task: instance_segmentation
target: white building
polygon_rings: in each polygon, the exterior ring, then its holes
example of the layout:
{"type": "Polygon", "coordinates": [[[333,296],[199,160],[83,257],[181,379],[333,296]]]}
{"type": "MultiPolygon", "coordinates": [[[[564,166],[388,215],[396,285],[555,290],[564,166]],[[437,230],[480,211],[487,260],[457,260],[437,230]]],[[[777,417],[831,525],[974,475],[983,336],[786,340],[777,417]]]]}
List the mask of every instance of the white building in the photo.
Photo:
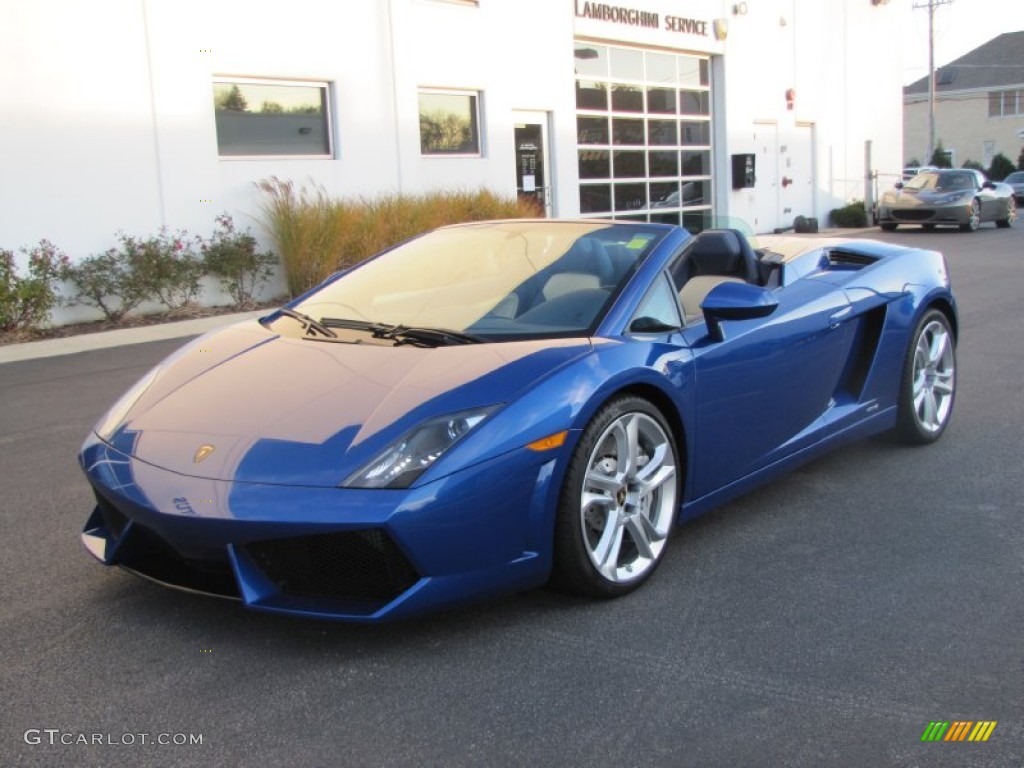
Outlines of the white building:
{"type": "Polygon", "coordinates": [[[728,217],[744,221],[757,233],[791,225],[798,214],[827,221],[829,209],[865,195],[866,143],[871,142],[873,169],[899,169],[902,151],[900,43],[910,4],[875,0],[621,0],[621,4],[557,0],[0,0],[0,247],[15,248],[50,238],[75,259],[111,247],[115,233],[153,234],[163,225],[208,236],[222,210],[256,229],[261,198],[253,183],[271,176],[322,187],[337,196],[486,186],[500,193],[541,195],[552,217],[613,216],[679,222],[695,230],[728,217]],[[744,187],[733,158],[752,155],[753,172],[744,187]]]}

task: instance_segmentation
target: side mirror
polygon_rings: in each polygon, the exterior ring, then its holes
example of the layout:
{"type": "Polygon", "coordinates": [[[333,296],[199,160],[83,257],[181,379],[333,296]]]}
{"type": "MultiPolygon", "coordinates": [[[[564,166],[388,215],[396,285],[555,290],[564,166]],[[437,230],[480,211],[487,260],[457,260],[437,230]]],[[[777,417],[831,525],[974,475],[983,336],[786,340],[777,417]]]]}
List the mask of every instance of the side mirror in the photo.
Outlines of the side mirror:
{"type": "Polygon", "coordinates": [[[986,189],[994,190],[996,187],[995,183],[991,181],[985,181],[982,186],[985,190],[986,189]]]}
{"type": "Polygon", "coordinates": [[[900,190],[904,188],[904,183],[901,181],[899,181],[894,185],[896,189],[900,190]]]}
{"type": "Polygon", "coordinates": [[[777,309],[779,303],[772,291],[762,287],[745,283],[726,282],[718,285],[711,290],[705,298],[701,306],[712,342],[721,342],[726,338],[721,321],[730,320],[734,321],[766,317],[777,309]]]}

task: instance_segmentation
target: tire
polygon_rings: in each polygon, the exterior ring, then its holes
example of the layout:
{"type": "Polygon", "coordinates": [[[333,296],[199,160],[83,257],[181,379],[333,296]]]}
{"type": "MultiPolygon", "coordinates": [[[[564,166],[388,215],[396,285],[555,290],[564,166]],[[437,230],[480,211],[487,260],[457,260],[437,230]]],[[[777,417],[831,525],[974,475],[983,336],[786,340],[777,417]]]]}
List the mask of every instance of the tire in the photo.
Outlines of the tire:
{"type": "Polygon", "coordinates": [[[1006,214],[1004,218],[995,220],[998,228],[1009,228],[1015,223],[1017,210],[1015,199],[1012,196],[1007,199],[1006,214]]]}
{"type": "Polygon", "coordinates": [[[955,338],[947,318],[942,312],[933,309],[926,312],[919,322],[906,352],[900,386],[896,435],[901,441],[913,444],[923,444],[933,442],[943,434],[951,418],[955,400],[956,378],[955,338]]]}
{"type": "Polygon", "coordinates": [[[930,224],[924,224],[923,223],[922,228],[927,231],[933,231],[937,228],[935,224],[928,223],[930,224]]]}
{"type": "Polygon", "coordinates": [[[888,232],[892,232],[896,231],[898,225],[895,223],[881,223],[879,226],[882,231],[888,232]]]}
{"type": "Polygon", "coordinates": [[[974,232],[979,228],[981,221],[980,204],[977,199],[972,199],[970,206],[968,220],[960,225],[961,231],[968,232],[974,232]]]}
{"type": "Polygon", "coordinates": [[[672,430],[658,408],[646,399],[625,395],[606,403],[587,426],[574,452],[564,480],[556,519],[552,584],[568,592],[593,597],[611,598],[629,593],[646,581],[662,561],[677,517],[681,483],[677,449],[672,430]]]}

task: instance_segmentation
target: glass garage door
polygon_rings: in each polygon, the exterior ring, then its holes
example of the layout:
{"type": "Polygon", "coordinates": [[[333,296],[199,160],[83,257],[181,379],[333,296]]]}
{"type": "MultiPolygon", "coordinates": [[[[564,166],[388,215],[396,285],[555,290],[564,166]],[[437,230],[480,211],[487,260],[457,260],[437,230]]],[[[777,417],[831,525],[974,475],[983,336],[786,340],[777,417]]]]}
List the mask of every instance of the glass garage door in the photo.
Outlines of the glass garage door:
{"type": "Polygon", "coordinates": [[[694,233],[706,227],[712,218],[710,60],[705,57],[581,42],[575,43],[576,96],[580,210],[583,217],[626,219],[681,224],[694,233]]]}

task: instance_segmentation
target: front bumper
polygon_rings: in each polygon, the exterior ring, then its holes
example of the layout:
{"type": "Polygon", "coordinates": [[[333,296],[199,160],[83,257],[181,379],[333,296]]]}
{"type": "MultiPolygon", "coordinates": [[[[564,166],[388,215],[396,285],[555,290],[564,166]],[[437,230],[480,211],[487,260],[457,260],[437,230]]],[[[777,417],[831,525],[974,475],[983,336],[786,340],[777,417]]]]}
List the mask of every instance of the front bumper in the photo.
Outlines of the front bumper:
{"type": "Polygon", "coordinates": [[[559,458],[568,447],[542,454],[522,449],[414,489],[386,490],[284,486],[211,480],[183,475],[149,465],[92,436],[84,446],[79,459],[98,500],[81,536],[87,551],[106,565],[118,565],[154,581],[181,589],[240,599],[250,608],[297,615],[356,621],[375,621],[408,617],[449,605],[541,585],[550,573],[553,515],[557,505],[559,458]]]}
{"type": "Polygon", "coordinates": [[[970,219],[971,211],[969,203],[957,203],[943,206],[916,206],[910,207],[880,206],[878,219],[878,223],[911,224],[955,225],[959,226],[967,223],[970,219]]]}

